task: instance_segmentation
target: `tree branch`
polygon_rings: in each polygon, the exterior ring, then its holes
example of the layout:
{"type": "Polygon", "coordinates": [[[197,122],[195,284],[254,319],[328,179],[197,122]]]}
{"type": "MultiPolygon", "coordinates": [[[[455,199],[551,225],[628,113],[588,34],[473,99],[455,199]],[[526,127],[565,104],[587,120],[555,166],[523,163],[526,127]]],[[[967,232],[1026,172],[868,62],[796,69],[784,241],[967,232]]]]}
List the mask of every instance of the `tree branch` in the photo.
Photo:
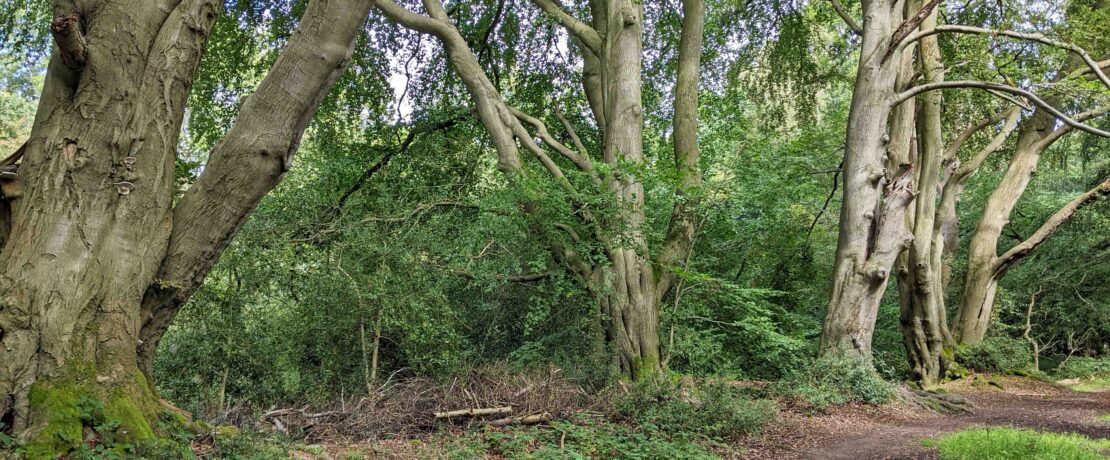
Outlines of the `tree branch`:
{"type": "Polygon", "coordinates": [[[344,71],[352,53],[356,37],[361,33],[372,3],[368,0],[311,0],[294,34],[254,93],[243,104],[231,129],[211,152],[208,164],[195,184],[187,190],[173,211],[172,229],[167,251],[154,284],[148,287],[142,301],[139,355],[144,371],[149,371],[157,345],[169,324],[203,279],[262,198],[281,181],[320,102],[344,71]]]}
{"type": "Polygon", "coordinates": [[[901,44],[906,37],[919,27],[922,22],[930,15],[940,2],[940,0],[931,0],[921,8],[921,9],[901,23],[892,35],[891,41],[886,52],[881,62],[886,62],[894,53],[902,50],[901,44]]]}
{"type": "Polygon", "coordinates": [[[58,47],[63,64],[72,71],[81,71],[87,63],[88,53],[86,40],[81,30],[80,19],[76,13],[56,16],[51,23],[50,30],[58,47]]]}
{"type": "Polygon", "coordinates": [[[851,15],[839,0],[829,0],[830,3],[835,11],[842,19],[850,30],[855,34],[862,37],[863,29],[859,24],[851,15]]]}
{"type": "Polygon", "coordinates": [[[1042,244],[1065,223],[1073,217],[1078,210],[1094,202],[1099,198],[1110,195],[1110,177],[1098,186],[1068,203],[1051,216],[1029,237],[1024,241],[1013,247],[996,260],[994,270],[997,276],[1003,273],[1042,244]]]}
{"type": "Polygon", "coordinates": [[[531,0],[547,14],[559,22],[572,36],[576,38],[592,52],[597,55],[601,55],[602,43],[600,34],[590,26],[578,20],[565,11],[561,5],[557,3],[557,0],[531,0]]]}
{"type": "Polygon", "coordinates": [[[899,43],[899,48],[927,36],[947,32],[952,33],[1003,36],[1016,39],[1032,41],[1064,49],[1076,54],[1081,57],[1088,67],[1109,90],[1110,88],[1110,80],[1102,69],[1107,63],[1100,63],[1095,61],[1086,50],[1074,44],[1048,38],[1044,35],[1039,33],[1026,33],[1007,30],[999,30],[960,25],[941,25],[933,29],[919,32],[910,36],[903,42],[899,43]]]}
{"type": "MultiPolygon", "coordinates": [[[[1020,124],[1020,117],[1021,111],[1020,107],[1014,106],[1006,112],[1002,128],[991,140],[987,145],[975,153],[968,162],[962,165],[953,175],[949,181],[961,182],[976,171],[988,157],[999,149],[1010,135],[1020,124]]],[[[949,152],[954,156],[956,151],[949,152]]]]}
{"type": "Polygon", "coordinates": [[[596,182],[600,183],[600,179],[594,173],[594,167],[591,161],[587,158],[583,157],[552,137],[546,126],[542,121],[531,116],[513,107],[508,106],[509,109],[517,119],[529,124],[534,127],[538,136],[546,143],[584,172],[590,173],[596,182]]]}
{"type": "Polygon", "coordinates": [[[968,80],[961,81],[950,81],[930,83],[914,87],[895,96],[892,106],[897,105],[917,95],[930,91],[949,89],[973,88],[998,91],[1022,96],[1028,99],[1038,106],[1072,127],[1089,133],[1104,137],[1110,137],[1110,133],[1084,124],[1068,116],[1046,102],[1033,92],[1019,88],[996,83],[968,80]]]}
{"type": "Polygon", "coordinates": [[[555,106],[555,114],[574,144],[576,149],[578,150],[579,155],[587,159],[589,158],[587,149],[581,140],[573,126],[565,116],[559,106],[555,106]]]}

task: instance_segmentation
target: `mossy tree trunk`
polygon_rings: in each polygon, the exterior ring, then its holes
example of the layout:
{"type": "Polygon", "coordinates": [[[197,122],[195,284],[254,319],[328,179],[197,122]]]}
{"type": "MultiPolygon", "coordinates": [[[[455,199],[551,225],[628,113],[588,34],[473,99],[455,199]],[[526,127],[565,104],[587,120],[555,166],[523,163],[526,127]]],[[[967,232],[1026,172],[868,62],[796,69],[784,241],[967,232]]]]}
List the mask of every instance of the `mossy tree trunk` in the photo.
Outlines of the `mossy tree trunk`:
{"type": "Polygon", "coordinates": [[[117,438],[135,440],[157,436],[155,421],[164,410],[146,373],[158,339],[179,307],[189,297],[260,198],[279,181],[320,98],[342,70],[370,7],[369,1],[311,2],[298,30],[254,96],[245,103],[235,127],[212,153],[204,173],[177,206],[173,205],[175,155],[189,91],[209,34],[223,3],[217,0],[188,0],[149,2],[94,1],[76,2],[58,0],[52,25],[55,44],[34,125],[16,168],[4,177],[4,201],[11,204],[10,229],[5,235],[0,256],[0,415],[6,432],[19,436],[30,458],[52,458],[81,442],[93,422],[79,407],[84,404],[102,405],[104,419],[118,423],[117,438]],[[150,334],[147,328],[157,317],[159,334],[150,334]]]}

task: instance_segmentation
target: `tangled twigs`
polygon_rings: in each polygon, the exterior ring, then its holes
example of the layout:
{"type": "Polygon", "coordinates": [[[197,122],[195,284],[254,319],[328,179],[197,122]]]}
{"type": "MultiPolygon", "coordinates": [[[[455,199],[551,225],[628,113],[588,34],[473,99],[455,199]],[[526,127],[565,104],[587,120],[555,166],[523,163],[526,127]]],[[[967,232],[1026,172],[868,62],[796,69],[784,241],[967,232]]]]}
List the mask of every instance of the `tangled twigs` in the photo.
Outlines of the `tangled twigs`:
{"type": "Polygon", "coordinates": [[[538,424],[597,408],[597,399],[589,398],[581,387],[562,377],[562,373],[554,368],[525,373],[513,372],[502,366],[475,369],[448,381],[412,378],[396,380],[373,395],[310,410],[308,406],[297,408],[272,408],[242,422],[257,423],[260,429],[303,435],[306,442],[413,436],[433,431],[441,424],[503,426],[517,424],[538,424]]]}

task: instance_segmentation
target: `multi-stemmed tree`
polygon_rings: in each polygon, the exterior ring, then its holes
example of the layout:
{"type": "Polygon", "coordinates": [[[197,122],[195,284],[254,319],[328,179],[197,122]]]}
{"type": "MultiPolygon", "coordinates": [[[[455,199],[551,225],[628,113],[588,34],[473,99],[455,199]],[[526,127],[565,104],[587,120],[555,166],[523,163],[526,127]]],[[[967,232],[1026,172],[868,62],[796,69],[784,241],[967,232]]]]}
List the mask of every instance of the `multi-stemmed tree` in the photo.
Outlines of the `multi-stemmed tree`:
{"type": "MultiPolygon", "coordinates": [[[[569,220],[553,224],[534,219],[533,232],[539,242],[549,248],[552,258],[576,276],[598,302],[605,333],[620,371],[637,380],[660,370],[659,304],[676,279],[675,268],[684,266],[693,246],[699,180],[697,131],[698,83],[705,15],[703,0],[684,0],[674,97],[673,143],[678,174],[677,197],[666,238],[654,255],[646,234],[645,186],[636,169],[644,165],[644,113],[642,95],[644,56],[644,9],[640,2],[625,0],[590,0],[588,7],[590,20],[579,20],[561,5],[550,0],[535,0],[535,5],[560,24],[574,44],[583,67],[579,77],[601,148],[591,153],[568,120],[556,110],[553,114],[566,131],[562,141],[549,131],[544,120],[510,106],[495,85],[439,0],[424,0],[425,14],[418,14],[389,0],[377,2],[383,14],[407,28],[434,36],[444,47],[449,65],[463,83],[479,119],[492,141],[498,160],[498,168],[527,196],[529,171],[523,164],[522,151],[536,158],[551,181],[565,191],[574,211],[569,220]],[[584,194],[600,194],[613,212],[601,214],[574,200],[584,194]],[[587,238],[590,246],[601,248],[601,257],[592,257],[578,249],[587,238]],[[585,180],[573,181],[563,168],[571,168],[585,180]]],[[[542,213],[540,200],[524,198],[520,206],[527,215],[542,213]]]]}
{"type": "MultiPolygon", "coordinates": [[[[1103,136],[1109,134],[1082,123],[1106,112],[1097,108],[1070,116],[1030,90],[1006,84],[975,80],[944,81],[945,68],[936,40],[938,34],[992,35],[1062,47],[1079,57],[1069,77],[1090,75],[1106,84],[1102,68],[1082,48],[1034,34],[974,27],[936,24],[938,2],[862,2],[865,20],[861,27],[838,2],[836,10],[862,39],[860,58],[849,123],[844,171],[844,200],[832,294],[822,337],[822,354],[848,354],[869,358],[876,314],[892,268],[897,260],[902,298],[902,320],[907,352],[915,375],[929,384],[941,378],[943,351],[954,343],[945,316],[944,297],[947,280],[943,257],[955,249],[955,205],[962,186],[989,154],[999,149],[1019,119],[1015,109],[974,126],[946,146],[943,139],[940,90],[966,88],[986,90],[1008,102],[1037,107],[1033,118],[1042,117],[1040,134],[1051,140],[1076,129],[1103,136]],[[978,131],[1001,123],[1001,129],[991,142],[961,167],[956,153],[978,131]],[[1044,125],[1060,127],[1046,133],[1044,125]]],[[[1029,251],[1079,207],[1106,193],[1104,184],[1072,202],[1051,219],[1032,238],[1011,250],[1016,255],[1029,251]]],[[[998,206],[989,205],[984,220],[1005,220],[1014,203],[997,219],[998,206]]],[[[994,292],[988,287],[969,282],[964,292],[994,292]]],[[[964,329],[965,308],[961,308],[955,328],[958,338],[964,329]]],[[[1028,180],[1031,168],[1018,166],[1028,180]]],[[[1014,190],[1005,181],[999,190],[1014,190]]]]}

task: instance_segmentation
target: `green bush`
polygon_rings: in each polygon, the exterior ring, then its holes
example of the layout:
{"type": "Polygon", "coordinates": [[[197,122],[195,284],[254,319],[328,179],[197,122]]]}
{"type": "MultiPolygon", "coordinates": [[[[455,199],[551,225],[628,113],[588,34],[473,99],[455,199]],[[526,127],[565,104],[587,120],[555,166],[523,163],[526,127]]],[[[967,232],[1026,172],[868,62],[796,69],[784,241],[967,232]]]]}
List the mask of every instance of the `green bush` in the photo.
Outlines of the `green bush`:
{"type": "Polygon", "coordinates": [[[967,368],[984,372],[1007,373],[1023,373],[1031,370],[1033,360],[1030,346],[1027,342],[1002,336],[989,337],[979,344],[970,346],[962,346],[956,350],[956,360],[967,368]]]}
{"type": "Polygon", "coordinates": [[[816,407],[822,409],[832,405],[853,402],[861,402],[878,405],[889,402],[893,394],[893,388],[866,362],[854,357],[828,357],[815,359],[802,365],[785,379],[777,383],[773,390],[779,395],[799,397],[816,407]]]}
{"type": "Polygon", "coordinates": [[[1008,460],[1031,459],[1075,460],[1098,460],[1104,458],[1100,451],[1110,450],[1110,440],[1094,440],[1074,434],[1043,433],[1030,430],[1007,428],[975,428],[951,434],[937,440],[928,440],[922,443],[929,447],[938,447],[942,460],[963,460],[986,459],[1008,460]]]}
{"type": "Polygon", "coordinates": [[[746,433],[756,432],[775,416],[774,404],[766,400],[753,400],[744,395],[742,389],[722,383],[712,383],[685,386],[680,382],[661,379],[635,383],[630,392],[616,401],[615,407],[619,417],[634,422],[646,431],[663,433],[675,437],[695,437],[721,440],[734,438],[746,433]]]}
{"type": "Polygon", "coordinates": [[[1097,358],[1087,357],[1070,358],[1066,363],[1054,370],[1052,375],[1062,379],[1080,378],[1096,376],[1110,375],[1110,358],[1104,357],[1097,358]]]}

